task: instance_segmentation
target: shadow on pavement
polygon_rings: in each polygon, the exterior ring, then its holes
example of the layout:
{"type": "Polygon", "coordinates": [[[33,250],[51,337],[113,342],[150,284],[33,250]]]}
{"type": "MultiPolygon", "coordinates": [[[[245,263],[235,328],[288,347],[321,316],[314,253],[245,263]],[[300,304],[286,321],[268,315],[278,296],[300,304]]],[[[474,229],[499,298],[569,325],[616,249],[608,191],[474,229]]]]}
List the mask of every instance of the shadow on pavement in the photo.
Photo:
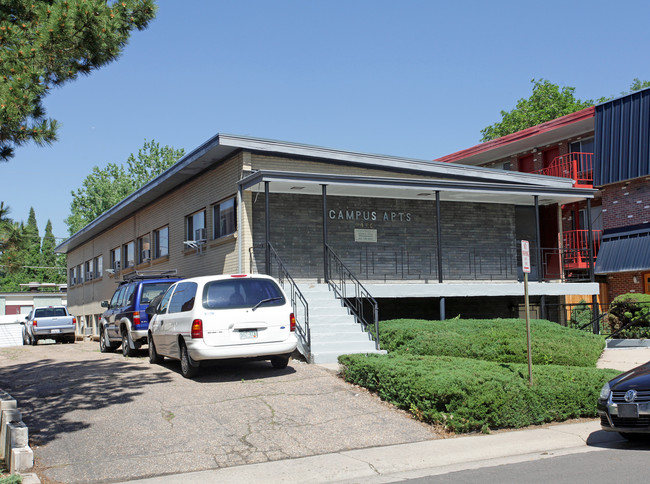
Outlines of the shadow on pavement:
{"type": "MultiPolygon", "coordinates": [[[[296,373],[296,370],[290,366],[297,363],[292,361],[285,369],[276,369],[267,361],[253,361],[242,359],[233,359],[229,360],[216,360],[203,363],[197,376],[191,379],[198,383],[209,383],[228,382],[249,381],[272,378],[290,375],[296,373]]],[[[160,366],[176,373],[181,374],[179,361],[167,358],[160,366]]]]}
{"type": "Polygon", "coordinates": [[[12,395],[19,403],[25,424],[29,427],[30,441],[36,445],[44,445],[62,433],[73,432],[86,428],[89,424],[68,418],[69,413],[79,410],[92,410],[110,406],[127,404],[143,393],[142,386],[168,382],[172,377],[163,371],[153,372],[127,361],[107,360],[57,361],[45,359],[40,361],[4,366],[0,375],[0,387],[12,395]]]}
{"type": "Polygon", "coordinates": [[[615,432],[600,430],[591,433],[588,437],[586,442],[588,446],[609,449],[623,449],[646,450],[650,450],[650,434],[640,434],[644,436],[637,441],[629,441],[615,432]]]}

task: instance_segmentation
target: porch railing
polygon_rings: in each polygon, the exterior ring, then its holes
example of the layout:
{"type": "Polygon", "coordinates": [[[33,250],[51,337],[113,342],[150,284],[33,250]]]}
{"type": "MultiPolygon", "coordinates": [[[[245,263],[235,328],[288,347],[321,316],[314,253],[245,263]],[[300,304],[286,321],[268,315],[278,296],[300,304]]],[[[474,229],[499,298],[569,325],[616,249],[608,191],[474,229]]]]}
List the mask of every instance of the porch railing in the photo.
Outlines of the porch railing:
{"type": "Polygon", "coordinates": [[[309,321],[309,313],[308,302],[300,290],[273,246],[269,243],[271,258],[271,273],[280,283],[285,291],[288,292],[291,300],[292,308],[296,322],[296,333],[300,344],[304,351],[304,355],[310,363],[312,361],[311,340],[309,321]]]}
{"type": "Polygon", "coordinates": [[[345,305],[362,325],[367,332],[369,326],[374,327],[374,333],[373,337],[376,349],[380,350],[380,342],[378,320],[378,305],[376,301],[362,284],[328,245],[326,245],[327,261],[328,265],[327,282],[332,288],[345,305]],[[353,289],[351,293],[348,290],[348,285],[352,285],[353,289]]]}
{"type": "MultiPolygon", "coordinates": [[[[563,233],[563,241],[564,255],[563,262],[565,270],[584,269],[588,269],[589,265],[589,230],[574,230],[563,233]]],[[[595,260],[599,251],[601,243],[601,230],[592,230],[592,254],[595,260]]]]}
{"type": "Polygon", "coordinates": [[[548,176],[552,176],[573,179],[576,187],[589,188],[593,188],[593,153],[587,153],[576,152],[558,156],[553,159],[550,165],[544,169],[535,171],[534,173],[548,176]]]}

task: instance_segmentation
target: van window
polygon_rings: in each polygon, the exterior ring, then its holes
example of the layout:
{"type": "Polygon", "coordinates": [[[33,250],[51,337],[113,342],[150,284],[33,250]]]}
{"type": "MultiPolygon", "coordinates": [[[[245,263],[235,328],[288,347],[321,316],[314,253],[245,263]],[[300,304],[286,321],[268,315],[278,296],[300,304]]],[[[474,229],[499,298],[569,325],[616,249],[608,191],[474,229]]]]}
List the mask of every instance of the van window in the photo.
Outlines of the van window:
{"type": "Polygon", "coordinates": [[[177,287],[170,301],[168,313],[174,313],[190,311],[193,307],[197,288],[197,284],[193,282],[182,282],[177,285],[177,287]]]}
{"type": "Polygon", "coordinates": [[[243,278],[234,278],[208,282],[205,286],[203,293],[203,307],[207,309],[216,309],[253,307],[261,301],[271,299],[265,306],[280,306],[285,304],[285,300],[280,289],[276,283],[269,279],[243,278]]]}

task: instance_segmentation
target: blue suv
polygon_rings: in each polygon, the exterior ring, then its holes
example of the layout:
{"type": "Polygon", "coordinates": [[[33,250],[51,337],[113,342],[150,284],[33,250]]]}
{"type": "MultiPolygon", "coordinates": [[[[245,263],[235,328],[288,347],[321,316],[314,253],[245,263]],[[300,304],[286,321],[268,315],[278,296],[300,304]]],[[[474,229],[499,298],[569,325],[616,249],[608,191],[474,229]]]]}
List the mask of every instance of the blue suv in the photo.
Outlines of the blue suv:
{"type": "Polygon", "coordinates": [[[101,306],[106,308],[100,321],[99,334],[100,351],[104,353],[115,351],[121,344],[123,356],[134,356],[136,352],[143,344],[147,343],[147,333],[149,325],[149,317],[145,311],[153,299],[165,292],[171,284],[183,278],[176,275],[176,270],[160,273],[135,272],[126,276],[117,288],[110,301],[102,301],[101,306]]]}

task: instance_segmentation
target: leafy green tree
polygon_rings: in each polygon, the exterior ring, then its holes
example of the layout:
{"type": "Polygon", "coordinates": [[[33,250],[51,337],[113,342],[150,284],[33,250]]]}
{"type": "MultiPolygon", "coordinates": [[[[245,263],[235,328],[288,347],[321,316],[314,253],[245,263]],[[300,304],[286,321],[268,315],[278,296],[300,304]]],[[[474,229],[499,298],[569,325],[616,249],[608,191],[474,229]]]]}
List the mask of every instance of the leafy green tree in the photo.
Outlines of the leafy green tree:
{"type": "Polygon", "coordinates": [[[0,3],[0,107],[0,161],[6,161],[13,156],[14,148],[32,141],[41,145],[56,142],[57,124],[55,120],[47,118],[42,101],[50,89],[75,79],[79,74],[87,74],[117,59],[127,43],[132,30],[144,30],[155,15],[156,7],[153,0],[121,0],[113,2],[105,0],[5,0],[0,3]]]}
{"type": "Polygon", "coordinates": [[[481,130],[483,136],[481,140],[483,142],[498,138],[560,117],[594,105],[594,100],[581,101],[574,96],[575,87],[561,87],[543,79],[537,80],[533,79],[533,92],[529,98],[521,98],[514,109],[510,111],[501,111],[502,120],[481,130]]]}
{"type": "Polygon", "coordinates": [[[629,92],[621,92],[621,95],[623,95],[637,91],[638,91],[645,88],[650,87],[650,81],[646,80],[642,81],[638,78],[634,78],[632,84],[630,85],[629,92]]]}
{"type": "Polygon", "coordinates": [[[100,215],[173,165],[184,153],[184,149],[177,149],[167,146],[162,146],[153,140],[149,142],[145,139],[143,146],[136,155],[132,154],[128,157],[126,166],[109,163],[105,168],[93,167],[92,173],[86,177],[82,183],[82,187],[71,193],[73,198],[70,209],[71,213],[65,220],[70,236],[90,223],[100,215]]]}

